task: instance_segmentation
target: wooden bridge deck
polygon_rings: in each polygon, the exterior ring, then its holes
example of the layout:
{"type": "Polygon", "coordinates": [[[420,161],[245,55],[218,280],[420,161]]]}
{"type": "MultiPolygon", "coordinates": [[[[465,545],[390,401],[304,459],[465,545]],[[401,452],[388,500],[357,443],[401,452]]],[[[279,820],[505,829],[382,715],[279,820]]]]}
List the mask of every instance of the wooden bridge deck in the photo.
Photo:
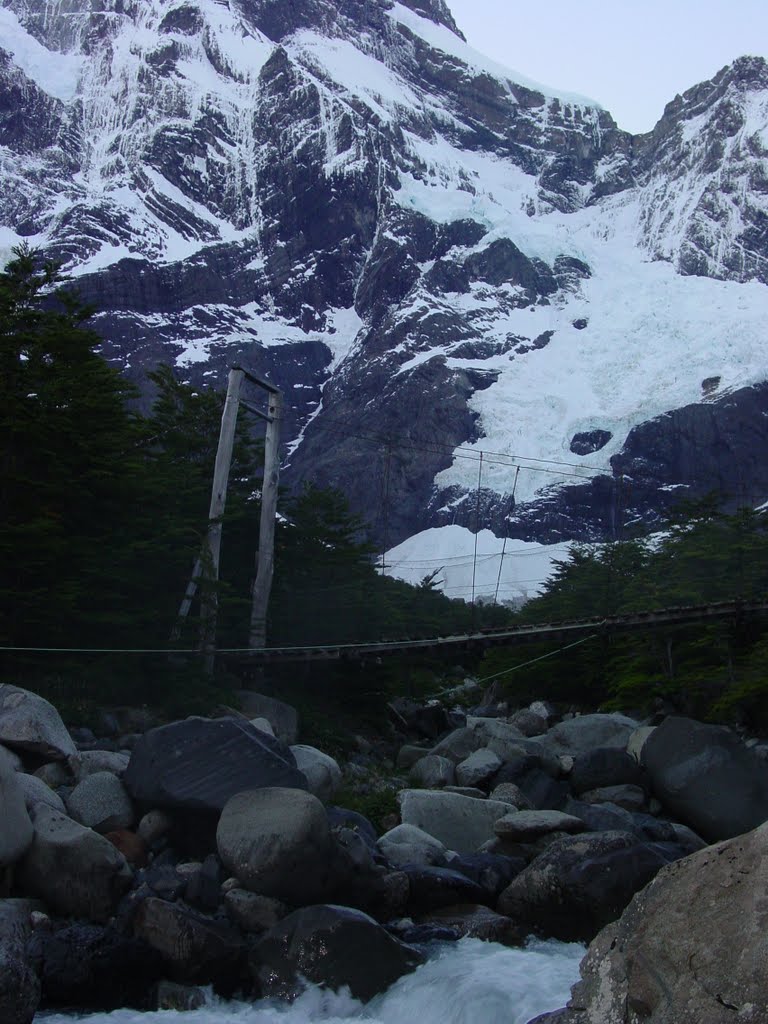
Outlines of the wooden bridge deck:
{"type": "Polygon", "coordinates": [[[732,601],[693,606],[672,607],[601,618],[533,624],[494,630],[486,630],[446,636],[365,643],[260,648],[245,652],[235,652],[251,663],[262,663],[367,659],[374,657],[399,656],[411,652],[437,652],[458,649],[480,650],[492,646],[501,646],[545,640],[566,640],[590,632],[601,634],[654,629],[659,627],[714,621],[729,618],[750,617],[768,612],[768,599],[752,601],[732,601]]]}

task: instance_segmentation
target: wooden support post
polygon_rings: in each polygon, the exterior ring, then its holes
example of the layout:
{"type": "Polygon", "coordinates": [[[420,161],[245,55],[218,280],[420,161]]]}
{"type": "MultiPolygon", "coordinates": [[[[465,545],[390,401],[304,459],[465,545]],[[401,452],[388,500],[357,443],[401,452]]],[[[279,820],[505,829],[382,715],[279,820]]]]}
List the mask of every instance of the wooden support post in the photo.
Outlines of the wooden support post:
{"type": "Polygon", "coordinates": [[[261,511],[259,535],[259,548],[257,558],[257,574],[253,589],[249,644],[250,648],[263,648],[266,643],[266,618],[274,567],[274,533],[278,491],[280,427],[282,407],[282,395],[277,390],[270,390],[264,454],[264,469],[261,498],[261,511]]]}
{"type": "Polygon", "coordinates": [[[203,584],[201,606],[201,648],[206,654],[206,670],[212,674],[214,665],[218,605],[218,586],[222,525],[222,518],[225,510],[229,473],[232,455],[240,394],[244,373],[242,369],[232,369],[229,374],[227,393],[223,412],[215,466],[209,514],[209,524],[201,560],[201,577],[203,584]]]}

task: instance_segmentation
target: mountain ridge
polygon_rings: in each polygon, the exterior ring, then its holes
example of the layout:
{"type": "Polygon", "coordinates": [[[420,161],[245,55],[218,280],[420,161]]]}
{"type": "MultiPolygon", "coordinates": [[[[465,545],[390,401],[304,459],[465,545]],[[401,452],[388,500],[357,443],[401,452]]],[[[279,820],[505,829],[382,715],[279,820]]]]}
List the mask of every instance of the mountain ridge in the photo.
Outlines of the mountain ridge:
{"type": "Polygon", "coordinates": [[[467,46],[443,0],[291,0],[175,0],[72,2],[66,19],[51,0],[2,0],[0,28],[17,25],[10,49],[0,44],[0,248],[25,238],[65,263],[84,297],[96,306],[106,355],[137,380],[163,360],[197,383],[222,383],[226,364],[244,360],[286,392],[286,482],[340,485],[385,547],[432,527],[456,524],[525,540],[606,539],[633,522],[652,528],[672,501],[719,486],[757,501],[768,497],[768,473],[759,455],[767,409],[761,346],[768,301],[768,67],[761,57],[744,57],[670,102],[652,132],[635,137],[620,129],[606,110],[503,71],[467,46]]]}

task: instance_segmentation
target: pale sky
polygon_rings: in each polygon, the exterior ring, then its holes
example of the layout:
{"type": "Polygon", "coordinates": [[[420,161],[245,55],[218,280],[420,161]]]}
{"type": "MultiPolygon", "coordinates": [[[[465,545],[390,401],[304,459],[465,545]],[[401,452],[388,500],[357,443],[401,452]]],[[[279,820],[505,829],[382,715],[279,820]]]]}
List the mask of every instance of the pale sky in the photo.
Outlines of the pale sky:
{"type": "Polygon", "coordinates": [[[768,0],[550,0],[540,5],[521,0],[447,0],[456,22],[474,48],[530,78],[563,91],[580,93],[596,100],[612,113],[620,127],[636,133],[650,130],[662,114],[665,104],[693,85],[712,77],[720,68],[746,53],[768,57],[768,0]]]}

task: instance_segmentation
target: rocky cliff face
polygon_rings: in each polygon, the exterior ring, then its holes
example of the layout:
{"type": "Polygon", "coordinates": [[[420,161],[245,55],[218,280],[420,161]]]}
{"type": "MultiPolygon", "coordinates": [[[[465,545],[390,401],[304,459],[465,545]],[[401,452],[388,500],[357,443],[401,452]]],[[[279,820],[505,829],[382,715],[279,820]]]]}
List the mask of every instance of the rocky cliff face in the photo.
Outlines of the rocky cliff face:
{"type": "Polygon", "coordinates": [[[442,0],[0,0],[0,249],[25,239],[63,262],[98,310],[107,355],[138,379],[162,360],[190,379],[219,386],[230,363],[244,361],[287,393],[285,481],[340,485],[382,540],[391,544],[426,527],[454,522],[529,539],[600,538],[634,518],[650,522],[676,494],[697,495],[716,487],[764,501],[768,474],[762,341],[768,305],[768,66],[746,57],[671,103],[653,133],[633,139],[604,111],[580,97],[559,96],[494,64],[467,47],[442,0]]]}

